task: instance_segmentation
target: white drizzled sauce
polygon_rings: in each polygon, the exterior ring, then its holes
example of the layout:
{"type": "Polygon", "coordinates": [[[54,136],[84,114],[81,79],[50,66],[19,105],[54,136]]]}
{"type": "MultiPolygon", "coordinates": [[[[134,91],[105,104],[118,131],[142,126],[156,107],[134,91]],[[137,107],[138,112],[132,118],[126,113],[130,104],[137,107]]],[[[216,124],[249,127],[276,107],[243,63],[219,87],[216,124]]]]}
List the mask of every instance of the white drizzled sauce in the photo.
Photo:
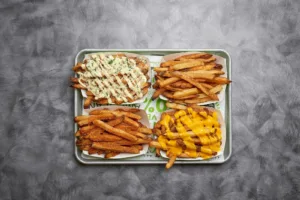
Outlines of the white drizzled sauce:
{"type": "Polygon", "coordinates": [[[123,100],[124,102],[128,102],[129,98],[134,99],[136,95],[139,99],[143,97],[142,88],[143,84],[147,82],[146,76],[142,72],[136,65],[135,60],[124,57],[114,57],[110,55],[98,54],[93,54],[87,59],[85,64],[82,64],[82,68],[86,70],[83,72],[78,72],[79,78],[79,83],[87,88],[91,92],[95,95],[95,99],[106,98],[108,99],[108,103],[112,103],[112,98],[115,97],[119,101],[123,100]]]}

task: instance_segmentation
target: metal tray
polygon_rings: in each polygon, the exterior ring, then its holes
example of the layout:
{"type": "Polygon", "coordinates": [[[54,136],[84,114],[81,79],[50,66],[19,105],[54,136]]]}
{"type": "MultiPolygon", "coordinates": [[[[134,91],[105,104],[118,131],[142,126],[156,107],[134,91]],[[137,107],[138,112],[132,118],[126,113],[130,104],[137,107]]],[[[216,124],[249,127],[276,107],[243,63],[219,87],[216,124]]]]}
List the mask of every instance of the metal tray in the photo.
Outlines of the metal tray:
{"type": "MultiPolygon", "coordinates": [[[[75,64],[83,60],[85,55],[86,54],[98,52],[129,52],[143,55],[148,56],[153,56],[159,58],[159,56],[163,56],[168,54],[184,52],[190,52],[194,51],[205,52],[220,56],[226,59],[227,70],[228,78],[231,79],[231,59],[229,54],[225,50],[219,49],[140,49],[136,50],[130,49],[82,49],[76,56],[75,60],[75,64]]],[[[223,101],[213,104],[207,105],[221,110],[225,121],[226,127],[226,143],[223,155],[207,160],[183,161],[175,161],[175,164],[220,164],[228,161],[231,156],[232,150],[231,113],[231,84],[226,86],[225,97],[223,101]]],[[[146,154],[138,157],[122,159],[117,160],[117,159],[112,160],[106,159],[93,158],[85,155],[76,147],[74,137],[74,144],[75,156],[78,161],[83,164],[91,165],[120,164],[165,164],[169,160],[159,157],[155,157],[155,150],[150,148],[146,154]]],[[[83,108],[83,98],[79,90],[74,90],[74,116],[81,115],[83,108]]],[[[156,100],[156,102],[150,99],[152,91],[150,91],[147,98],[145,102],[141,104],[127,105],[140,108],[147,110],[150,105],[154,105],[159,106],[164,105],[165,101],[160,99],[156,100]]],[[[77,124],[74,122],[74,134],[78,129],[77,124]]],[[[158,117],[153,116],[154,119],[158,117]]],[[[153,64],[158,64],[158,62],[153,64]]]]}

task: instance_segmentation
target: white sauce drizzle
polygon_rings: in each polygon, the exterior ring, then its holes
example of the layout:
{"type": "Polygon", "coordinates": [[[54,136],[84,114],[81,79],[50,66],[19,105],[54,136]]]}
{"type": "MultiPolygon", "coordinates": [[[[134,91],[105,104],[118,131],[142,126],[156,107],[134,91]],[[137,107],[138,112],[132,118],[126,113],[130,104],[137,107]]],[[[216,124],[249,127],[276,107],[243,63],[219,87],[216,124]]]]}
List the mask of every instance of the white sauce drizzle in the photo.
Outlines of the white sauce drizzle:
{"type": "Polygon", "coordinates": [[[112,103],[112,99],[113,97],[120,101],[128,102],[129,98],[134,99],[136,95],[139,99],[143,97],[142,88],[143,84],[147,82],[146,76],[142,73],[141,69],[136,66],[135,60],[124,57],[114,57],[110,55],[98,54],[92,54],[89,59],[86,59],[86,64],[82,64],[86,71],[82,72],[78,72],[79,78],[79,83],[87,88],[91,92],[95,95],[95,99],[106,98],[108,99],[108,103],[112,103]]]}

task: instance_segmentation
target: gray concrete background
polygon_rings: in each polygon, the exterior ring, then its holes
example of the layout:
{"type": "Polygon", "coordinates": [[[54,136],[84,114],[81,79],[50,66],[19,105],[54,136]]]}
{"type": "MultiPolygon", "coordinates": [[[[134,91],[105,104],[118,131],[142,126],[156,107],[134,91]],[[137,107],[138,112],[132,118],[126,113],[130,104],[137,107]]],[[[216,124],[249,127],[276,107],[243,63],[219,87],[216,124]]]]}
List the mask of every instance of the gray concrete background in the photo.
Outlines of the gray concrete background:
{"type": "Polygon", "coordinates": [[[242,1],[233,0],[221,1],[160,1],[156,0],[142,1],[91,1],[70,0],[40,1],[2,0],[0,4],[0,87],[1,96],[0,107],[0,199],[196,199],[299,199],[300,185],[300,94],[299,89],[300,79],[300,26],[299,22],[300,2],[296,0],[242,1]],[[71,70],[76,53],[83,48],[224,48],[232,55],[232,80],[233,154],[230,161],[222,165],[191,166],[181,165],[175,166],[166,172],[163,165],[143,166],[83,166],[76,161],[73,154],[73,90],[68,87],[71,70]]]}

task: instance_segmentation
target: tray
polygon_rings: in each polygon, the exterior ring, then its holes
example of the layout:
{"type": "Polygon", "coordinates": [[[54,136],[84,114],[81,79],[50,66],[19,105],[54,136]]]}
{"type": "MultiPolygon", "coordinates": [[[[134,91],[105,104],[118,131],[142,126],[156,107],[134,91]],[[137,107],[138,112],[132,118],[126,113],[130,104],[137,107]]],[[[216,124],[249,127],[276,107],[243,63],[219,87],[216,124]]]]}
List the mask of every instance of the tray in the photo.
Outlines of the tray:
{"type": "MultiPolygon", "coordinates": [[[[205,52],[220,56],[226,59],[227,71],[228,78],[231,79],[231,59],[229,54],[225,50],[219,49],[141,49],[137,50],[129,49],[83,49],[76,55],[75,62],[76,63],[84,59],[85,54],[100,52],[127,52],[144,55],[150,59],[151,64],[151,68],[159,65],[162,56],[169,54],[184,52],[205,52]]],[[[212,104],[206,105],[220,110],[224,118],[226,126],[226,142],[223,154],[208,160],[192,160],[194,161],[179,160],[175,161],[175,164],[220,164],[228,161],[231,156],[232,148],[231,116],[231,84],[226,86],[225,97],[222,101],[212,104]]],[[[155,156],[155,148],[149,148],[147,154],[140,156],[131,158],[107,160],[95,158],[85,155],[76,147],[74,137],[74,144],[75,158],[81,163],[90,165],[121,164],[163,164],[167,163],[167,159],[155,156]]],[[[144,102],[140,104],[136,104],[126,105],[129,106],[144,109],[146,110],[151,126],[160,118],[160,113],[166,110],[165,101],[159,98],[153,101],[150,98],[154,90],[150,89],[144,102]]],[[[74,90],[74,116],[81,115],[83,110],[83,98],[79,90],[74,90]]],[[[74,123],[74,134],[78,128],[76,123],[74,123]]],[[[153,73],[151,73],[151,82],[154,82],[153,73]]],[[[95,107],[99,105],[93,103],[91,107],[95,107]]]]}

